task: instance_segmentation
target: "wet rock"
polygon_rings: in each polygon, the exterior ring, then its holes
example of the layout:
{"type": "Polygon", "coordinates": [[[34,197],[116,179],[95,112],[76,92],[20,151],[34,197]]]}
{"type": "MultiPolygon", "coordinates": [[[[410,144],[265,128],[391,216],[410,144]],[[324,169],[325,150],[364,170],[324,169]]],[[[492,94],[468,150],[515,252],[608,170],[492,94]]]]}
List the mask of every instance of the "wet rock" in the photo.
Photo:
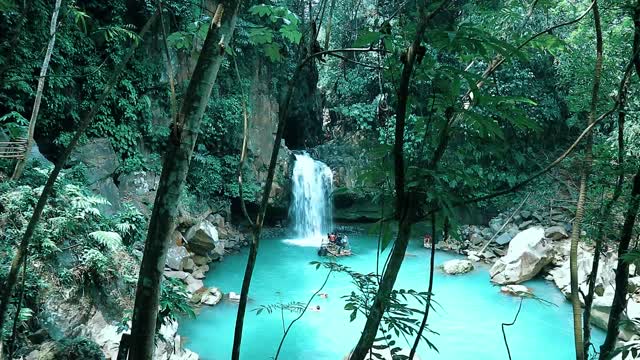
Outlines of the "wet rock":
{"type": "MultiPolygon", "coordinates": [[[[567,252],[566,254],[558,264],[559,266],[549,272],[551,274],[556,285],[567,297],[570,296],[570,268],[568,252],[568,248],[570,245],[569,241],[554,242],[559,246],[556,252],[567,252]]],[[[596,284],[597,288],[606,289],[612,289],[615,285],[615,270],[617,263],[615,259],[607,257],[600,258],[599,268],[597,273],[596,284]]],[[[593,254],[582,246],[578,247],[578,257],[577,261],[578,273],[578,280],[580,288],[584,293],[588,293],[588,286],[587,281],[589,276],[592,272],[593,254]]]]}
{"type": "Polygon", "coordinates": [[[467,273],[473,270],[474,268],[473,264],[467,260],[463,260],[455,259],[447,261],[443,265],[443,271],[450,275],[455,275],[467,273]]]}
{"type": "Polygon", "coordinates": [[[187,285],[187,289],[191,294],[195,293],[199,290],[204,287],[203,281],[195,278],[190,274],[183,279],[184,283],[187,285]]]}
{"type": "Polygon", "coordinates": [[[166,261],[165,265],[170,268],[174,270],[182,271],[184,268],[184,261],[188,258],[189,254],[186,248],[182,246],[174,246],[176,245],[170,247],[167,253],[166,261]]]}
{"type": "Polygon", "coordinates": [[[638,290],[640,289],[640,276],[635,276],[637,277],[633,277],[629,278],[628,283],[628,293],[634,293],[638,290]]]}
{"type": "Polygon", "coordinates": [[[569,237],[569,235],[566,231],[564,226],[553,226],[546,229],[545,230],[545,237],[555,241],[565,239],[569,237]]]}
{"type": "Polygon", "coordinates": [[[493,236],[494,232],[489,228],[484,228],[481,233],[484,238],[488,240],[489,239],[493,236]]]}
{"type": "Polygon", "coordinates": [[[494,233],[496,233],[500,231],[504,223],[502,219],[497,217],[492,219],[491,219],[489,223],[489,226],[494,233]]]}
{"type": "Polygon", "coordinates": [[[202,280],[203,279],[206,277],[205,273],[201,268],[197,268],[192,272],[192,276],[196,279],[202,280]]]}
{"type": "Polygon", "coordinates": [[[39,151],[39,146],[35,143],[34,143],[29,154],[28,161],[29,162],[33,162],[34,164],[33,165],[37,167],[44,168],[51,168],[55,165],[50,161],[39,151]]]}
{"type": "Polygon", "coordinates": [[[192,258],[196,266],[202,266],[206,265],[211,262],[211,259],[207,256],[197,255],[193,255],[192,258]]]}
{"type": "Polygon", "coordinates": [[[186,258],[184,258],[182,262],[182,270],[186,272],[193,272],[196,265],[195,264],[192,258],[188,257],[186,258]]]}
{"type": "Polygon", "coordinates": [[[508,243],[512,240],[514,236],[509,233],[503,233],[495,239],[495,242],[498,244],[503,245],[508,243]]]}
{"type": "Polygon", "coordinates": [[[218,242],[219,241],[217,229],[208,220],[203,220],[189,229],[186,235],[187,246],[189,250],[198,255],[205,256],[215,249],[218,242]]]}
{"type": "Polygon", "coordinates": [[[524,230],[530,227],[533,223],[533,221],[532,220],[528,220],[523,222],[518,226],[519,230],[524,230]]]}
{"type": "Polygon", "coordinates": [[[201,299],[200,303],[205,305],[212,306],[213,306],[219,303],[222,299],[223,295],[221,291],[217,288],[209,288],[204,294],[201,299]]]}
{"type": "Polygon", "coordinates": [[[84,164],[86,168],[87,183],[92,184],[112,176],[115,172],[119,165],[119,158],[112,146],[109,139],[105,138],[99,138],[92,140],[86,144],[76,148],[72,153],[68,164],[73,165],[80,163],[84,164]]]}
{"type": "Polygon", "coordinates": [[[552,260],[552,247],[548,245],[544,238],[544,230],[539,227],[534,227],[521,232],[510,242],[507,254],[496,262],[490,270],[491,281],[500,284],[516,284],[530,279],[537,275],[540,270],[552,260]]]}
{"type": "Polygon", "coordinates": [[[481,234],[476,233],[472,233],[469,237],[469,241],[473,244],[477,246],[477,245],[481,245],[484,243],[484,239],[481,234]]]}
{"type": "Polygon", "coordinates": [[[532,290],[523,285],[506,285],[501,287],[501,292],[511,295],[523,297],[524,296],[528,296],[532,295],[532,290]]]}
{"type": "Polygon", "coordinates": [[[531,219],[531,215],[532,216],[531,212],[527,210],[524,210],[520,212],[520,217],[521,215],[522,219],[526,221],[531,219]]]}

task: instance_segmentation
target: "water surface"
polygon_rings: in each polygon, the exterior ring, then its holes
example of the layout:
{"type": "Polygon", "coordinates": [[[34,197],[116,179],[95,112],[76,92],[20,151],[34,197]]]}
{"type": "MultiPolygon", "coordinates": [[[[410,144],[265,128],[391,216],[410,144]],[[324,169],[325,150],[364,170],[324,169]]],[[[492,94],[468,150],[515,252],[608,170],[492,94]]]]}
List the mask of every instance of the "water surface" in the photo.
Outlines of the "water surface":
{"type": "MultiPolygon", "coordinates": [[[[434,288],[434,300],[438,302],[437,312],[431,312],[429,327],[439,334],[428,334],[429,339],[438,347],[439,353],[422,344],[418,352],[423,359],[466,359],[483,360],[508,359],[501,330],[501,323],[511,323],[518,308],[519,299],[501,294],[499,288],[491,285],[486,267],[481,267],[466,275],[449,276],[436,269],[434,288]]],[[[270,314],[251,311],[259,306],[294,301],[307,302],[309,298],[321,285],[327,274],[326,268],[317,270],[308,263],[318,259],[315,248],[299,246],[276,239],[266,239],[262,241],[252,284],[246,317],[241,358],[254,360],[271,359],[275,353],[283,332],[280,312],[270,314]]],[[[349,321],[349,312],[344,310],[344,301],[340,297],[355,290],[347,274],[332,274],[324,290],[329,295],[328,299],[315,298],[311,305],[321,305],[321,312],[308,312],[295,324],[284,345],[280,358],[284,360],[294,359],[341,360],[356,343],[365,320],[361,315],[353,322],[349,321]]],[[[525,282],[537,295],[556,305],[552,307],[533,300],[525,300],[517,322],[506,330],[512,358],[519,360],[565,360],[573,357],[573,341],[571,307],[562,294],[550,283],[543,280],[525,282]]],[[[187,338],[187,347],[199,354],[203,360],[230,360],[237,305],[224,301],[212,308],[203,308],[197,319],[181,321],[181,334],[187,338]]],[[[407,257],[402,266],[396,288],[413,289],[424,292],[427,287],[429,252],[414,240],[408,251],[412,256],[407,257]]],[[[248,251],[244,249],[241,254],[226,257],[223,262],[213,264],[204,285],[219,287],[223,292],[240,291],[248,251]]],[[[341,263],[363,273],[376,271],[376,244],[374,238],[350,237],[354,256],[340,259],[341,263]]],[[[436,264],[455,258],[452,254],[437,252],[436,264]]],[[[596,329],[593,334],[595,342],[601,343],[604,337],[602,332],[596,329]]],[[[284,313],[286,324],[298,314],[284,313]]],[[[399,339],[398,346],[409,348],[404,339],[399,339]]]]}

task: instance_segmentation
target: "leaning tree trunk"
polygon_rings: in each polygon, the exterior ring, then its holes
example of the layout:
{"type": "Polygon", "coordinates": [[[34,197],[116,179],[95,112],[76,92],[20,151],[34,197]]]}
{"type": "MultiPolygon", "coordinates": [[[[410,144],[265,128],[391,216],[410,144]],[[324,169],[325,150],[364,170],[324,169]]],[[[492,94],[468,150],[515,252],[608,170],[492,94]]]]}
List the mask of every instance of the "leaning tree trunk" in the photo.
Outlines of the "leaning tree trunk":
{"type": "MultiPolygon", "coordinates": [[[[79,140],[91,123],[113,89],[118,80],[120,75],[133,55],[139,43],[135,42],[129,52],[114,71],[109,82],[105,87],[100,97],[87,114],[83,118],[72,139],[50,174],[38,200],[16,253],[14,256],[7,279],[4,286],[0,287],[1,294],[0,299],[0,328],[4,326],[5,315],[11,296],[12,292],[17,280],[17,276],[21,265],[24,260],[31,240],[35,231],[38,222],[59,174],[79,140]]],[[[155,14],[145,25],[139,34],[140,38],[144,37],[157,17],[155,14]]]]}
{"type": "Polygon", "coordinates": [[[416,54],[426,30],[428,19],[426,12],[426,1],[421,1],[419,7],[420,20],[414,40],[407,52],[406,61],[402,73],[398,90],[398,102],[396,110],[395,139],[393,152],[394,158],[396,202],[396,213],[400,220],[398,232],[386,270],[383,275],[366,323],[360,338],[350,357],[351,360],[363,360],[372,347],[390,295],[394,285],[407,248],[411,232],[411,219],[413,210],[412,201],[405,193],[405,179],[404,140],[405,123],[407,112],[407,106],[410,81],[416,59],[416,54]]]}
{"type": "Polygon", "coordinates": [[[43,94],[44,87],[50,61],[55,44],[59,10],[61,6],[61,0],[56,0],[50,23],[50,38],[42,65],[38,82],[35,100],[30,119],[27,137],[27,147],[23,158],[17,161],[12,177],[13,180],[18,179],[21,175],[31,151],[34,141],[34,134],[35,128],[43,94]]]}
{"type": "MultiPolygon", "coordinates": [[[[580,299],[580,288],[577,265],[578,247],[585,205],[588,181],[592,163],[592,136],[590,133],[586,143],[584,157],[581,168],[581,176],[576,213],[571,236],[570,259],[571,299],[573,311],[574,341],[576,356],[577,360],[585,360],[582,326],[582,311],[580,299]]],[[[602,69],[602,58],[603,46],[600,19],[597,1],[594,1],[593,10],[595,30],[596,32],[596,60],[590,110],[588,120],[588,126],[592,125],[595,121],[600,84],[600,80],[602,69]]]]}
{"type": "Polygon", "coordinates": [[[236,21],[240,0],[225,0],[218,4],[211,24],[177,119],[179,126],[174,126],[169,143],[169,148],[166,153],[157,193],[149,225],[145,248],[139,275],[132,321],[131,345],[129,358],[139,360],[152,360],[155,348],[155,338],[161,282],[167,252],[176,224],[180,195],[186,179],[193,150],[196,143],[202,119],[225,52],[224,47],[232,36],[236,21]]]}
{"type": "Polygon", "coordinates": [[[620,322],[622,313],[626,307],[627,299],[627,290],[629,275],[629,263],[622,258],[628,253],[640,202],[640,166],[634,177],[631,196],[620,238],[618,250],[618,264],[616,269],[615,290],[613,301],[611,307],[607,329],[607,334],[604,342],[600,348],[600,360],[609,360],[614,349],[619,333],[620,322]]]}

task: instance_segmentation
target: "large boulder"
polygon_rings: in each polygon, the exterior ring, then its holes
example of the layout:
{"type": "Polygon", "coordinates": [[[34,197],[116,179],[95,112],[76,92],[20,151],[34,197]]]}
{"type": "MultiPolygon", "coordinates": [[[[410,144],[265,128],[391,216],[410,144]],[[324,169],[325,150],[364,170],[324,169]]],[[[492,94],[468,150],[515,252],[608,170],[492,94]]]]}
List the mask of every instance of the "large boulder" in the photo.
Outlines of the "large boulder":
{"type": "MultiPolygon", "coordinates": [[[[558,246],[556,251],[562,255],[560,262],[556,262],[559,266],[549,272],[558,288],[568,297],[571,291],[570,286],[570,265],[568,253],[564,255],[564,251],[568,251],[569,241],[565,242],[557,242],[558,246]]],[[[615,274],[614,270],[617,265],[616,259],[612,257],[601,257],[597,274],[596,283],[596,293],[600,295],[609,290],[615,288],[615,274]]],[[[588,286],[587,281],[592,272],[593,256],[591,251],[581,246],[578,249],[577,267],[578,271],[578,281],[580,288],[584,293],[588,293],[588,286]]],[[[583,297],[580,297],[581,302],[583,297]]]]}
{"type": "Polygon", "coordinates": [[[545,232],[545,237],[547,238],[555,241],[565,239],[569,237],[569,235],[566,230],[564,226],[562,226],[556,225],[558,226],[553,226],[546,229],[545,232]]]}
{"type": "Polygon", "coordinates": [[[218,233],[216,227],[206,220],[203,220],[190,228],[186,235],[186,240],[188,249],[195,254],[205,256],[216,249],[219,254],[219,249],[215,248],[219,241],[218,233]]]}
{"type": "Polygon", "coordinates": [[[112,176],[115,172],[119,165],[119,159],[108,138],[98,138],[90,141],[88,143],[77,148],[72,152],[69,164],[74,165],[80,163],[84,164],[86,168],[86,174],[89,185],[112,176]]]}
{"type": "Polygon", "coordinates": [[[131,202],[136,208],[146,215],[150,215],[150,209],[155,199],[157,188],[159,184],[159,175],[153,172],[141,171],[131,173],[123,174],[118,177],[118,187],[121,201],[131,202]]]}
{"type": "Polygon", "coordinates": [[[443,264],[443,271],[450,275],[455,275],[467,273],[473,270],[475,266],[468,260],[455,259],[447,261],[443,264]]]}
{"type": "Polygon", "coordinates": [[[166,261],[165,265],[169,268],[174,270],[181,271],[185,270],[184,267],[187,260],[189,256],[189,254],[186,248],[182,246],[173,245],[169,249],[167,253],[166,261]]]}
{"type": "Polygon", "coordinates": [[[490,270],[491,281],[500,284],[516,284],[530,279],[537,275],[540,270],[552,260],[552,248],[547,242],[544,237],[544,229],[540,227],[533,227],[519,233],[511,240],[507,254],[501,258],[494,264],[490,270]]]}

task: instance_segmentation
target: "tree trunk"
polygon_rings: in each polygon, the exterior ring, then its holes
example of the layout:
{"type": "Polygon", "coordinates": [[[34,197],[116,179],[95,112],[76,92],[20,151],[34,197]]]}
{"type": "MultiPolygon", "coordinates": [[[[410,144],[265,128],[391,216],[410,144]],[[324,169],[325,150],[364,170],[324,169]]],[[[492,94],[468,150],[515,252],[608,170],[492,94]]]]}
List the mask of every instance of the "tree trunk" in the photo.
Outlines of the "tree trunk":
{"type": "MultiPolygon", "coordinates": [[[[437,238],[436,233],[436,216],[434,212],[431,222],[432,234],[430,254],[429,273],[427,296],[423,318],[415,340],[409,355],[409,359],[414,359],[423,332],[427,323],[432,301],[431,302],[432,297],[435,263],[435,243],[437,238]]],[[[447,241],[448,235],[448,219],[446,219],[444,232],[443,241],[447,241]]]]}
{"type": "Polygon", "coordinates": [[[219,2],[178,116],[180,127],[174,127],[164,161],[163,168],[151,217],[138,281],[132,323],[130,358],[138,360],[152,360],[155,348],[155,338],[161,282],[167,252],[176,224],[180,195],[186,179],[194,147],[196,143],[202,119],[225,52],[224,47],[232,36],[236,21],[240,2],[236,0],[228,0],[219,2]]]}
{"type": "MultiPolygon", "coordinates": [[[[91,109],[91,111],[85,115],[79,125],[78,129],[67,147],[50,174],[39,198],[21,241],[20,245],[14,256],[6,282],[1,288],[0,305],[0,329],[4,325],[5,315],[12,292],[15,286],[19,269],[24,260],[29,245],[41,215],[59,174],[79,140],[91,123],[101,107],[113,89],[120,75],[133,55],[139,43],[133,43],[129,52],[114,71],[109,83],[105,87],[100,97],[91,109]]],[[[157,18],[155,14],[146,24],[138,35],[143,38],[157,18]]]]}
{"type": "Polygon", "coordinates": [[[627,299],[627,290],[629,275],[629,263],[622,259],[628,252],[631,240],[640,202],[640,166],[634,177],[631,197],[620,237],[618,252],[618,264],[616,270],[615,289],[614,298],[611,307],[607,329],[607,334],[604,342],[600,348],[600,360],[609,360],[616,343],[619,333],[619,326],[622,313],[626,307],[627,299]]]}
{"type": "Polygon", "coordinates": [[[23,160],[22,158],[17,161],[11,180],[17,180],[21,175],[31,151],[34,141],[34,134],[35,128],[43,94],[44,87],[50,61],[55,44],[58,18],[59,12],[61,5],[61,0],[56,0],[50,23],[50,38],[43,63],[41,68],[40,75],[38,82],[35,100],[30,119],[27,137],[27,145],[23,160]]]}
{"type": "MultiPolygon", "coordinates": [[[[591,329],[590,320],[600,259],[606,238],[605,233],[608,230],[611,223],[611,213],[613,206],[618,200],[622,193],[622,189],[625,175],[624,166],[624,160],[625,150],[624,135],[626,112],[625,107],[629,85],[628,77],[625,74],[619,95],[620,109],[618,113],[618,152],[617,159],[619,171],[618,176],[612,197],[608,200],[600,214],[600,218],[603,222],[598,231],[596,238],[596,245],[594,251],[594,257],[591,270],[588,281],[588,292],[584,298],[583,330],[584,336],[584,353],[587,354],[591,344],[591,329]]],[[[638,17],[632,53],[632,62],[635,63],[640,76],[640,58],[638,52],[640,48],[640,17],[638,17]]],[[[636,16],[640,15],[640,11],[637,15],[636,16]]]]}
{"type": "MultiPolygon", "coordinates": [[[[578,199],[575,218],[571,237],[570,258],[571,300],[573,312],[574,340],[576,360],[585,360],[582,325],[582,311],[580,299],[580,291],[577,265],[578,249],[582,221],[584,216],[584,209],[586,197],[588,181],[592,163],[592,135],[590,134],[587,139],[585,149],[584,158],[581,169],[581,176],[578,199]]],[[[588,120],[588,126],[592,125],[595,121],[600,84],[600,80],[602,69],[602,55],[603,49],[601,25],[597,1],[595,1],[593,7],[594,22],[596,34],[596,60],[590,110],[588,120]]]]}
{"type": "Polygon", "coordinates": [[[394,156],[395,185],[396,199],[396,213],[400,220],[398,232],[387,267],[384,273],[364,328],[360,338],[350,357],[350,360],[363,360],[372,347],[391,292],[394,285],[407,248],[411,232],[411,220],[413,209],[412,202],[409,197],[405,196],[405,164],[403,147],[406,115],[410,81],[416,59],[416,53],[422,41],[429,18],[426,13],[426,1],[421,1],[419,7],[420,21],[417,28],[414,40],[407,52],[407,60],[403,68],[398,91],[398,102],[396,110],[395,139],[393,152],[394,156]]]}

